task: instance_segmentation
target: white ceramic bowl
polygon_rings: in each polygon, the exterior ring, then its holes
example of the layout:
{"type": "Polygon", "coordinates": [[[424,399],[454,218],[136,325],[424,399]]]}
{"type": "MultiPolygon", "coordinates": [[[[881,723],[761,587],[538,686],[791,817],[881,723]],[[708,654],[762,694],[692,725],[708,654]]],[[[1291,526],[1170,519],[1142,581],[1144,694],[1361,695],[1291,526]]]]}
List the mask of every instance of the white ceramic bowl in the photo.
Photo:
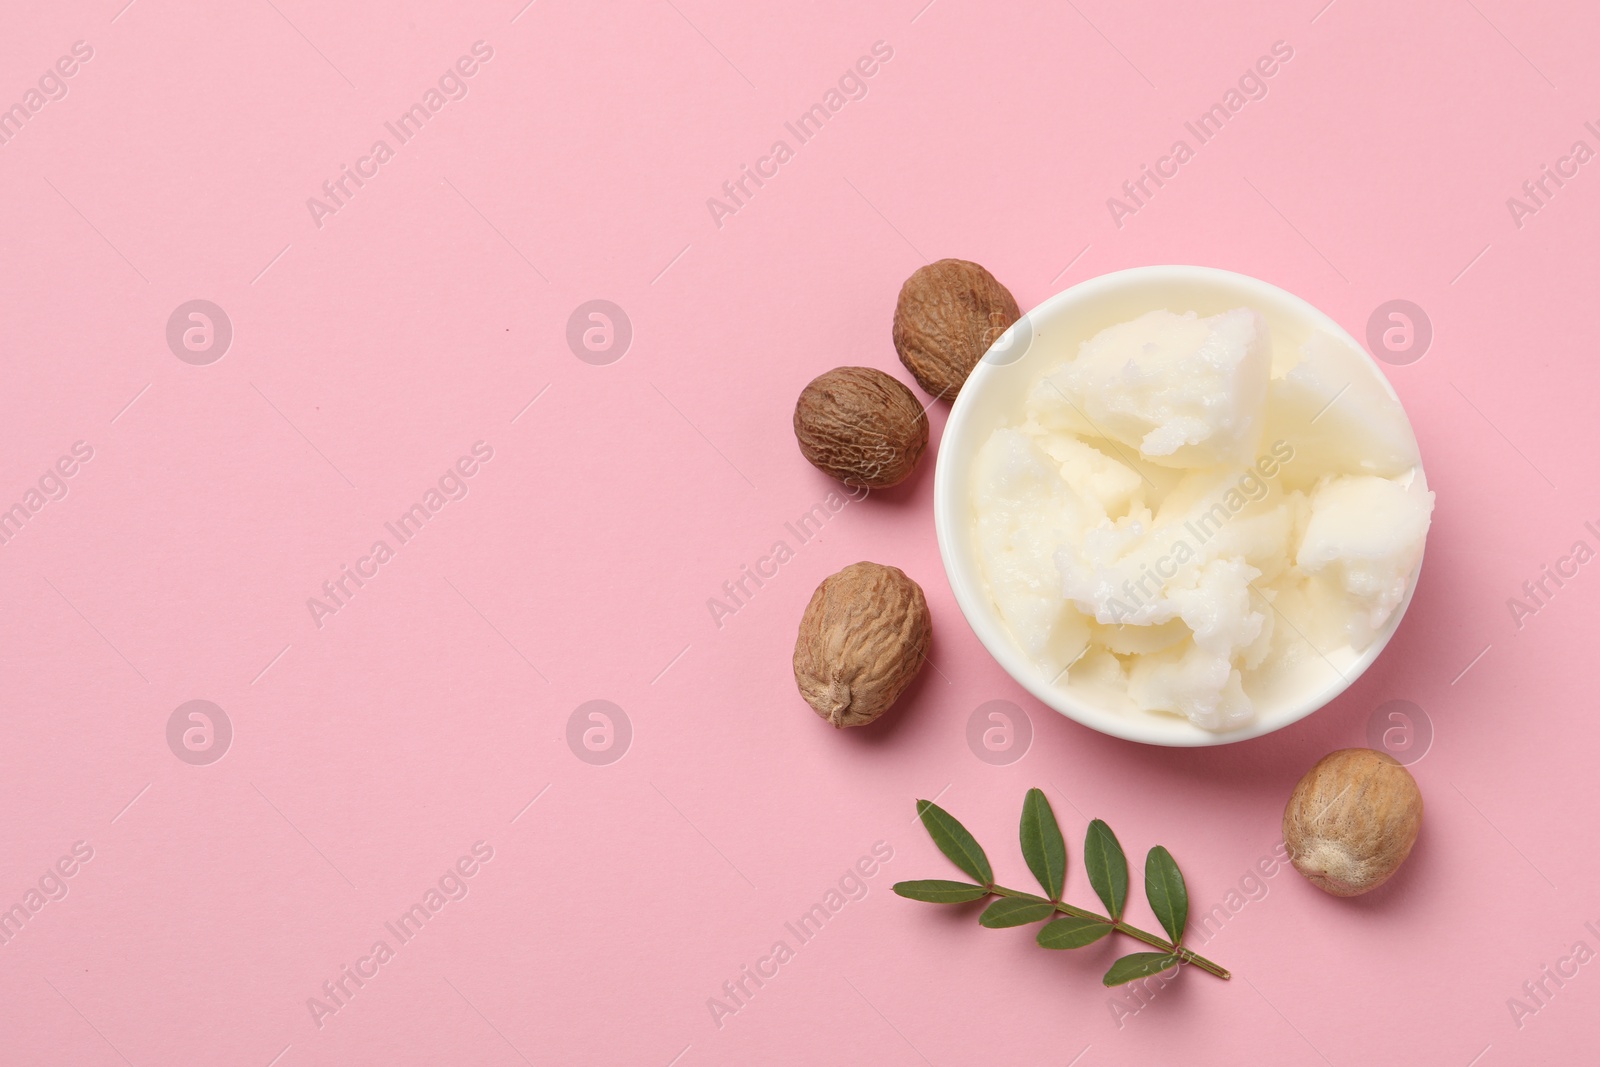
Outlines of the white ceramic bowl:
{"type": "Polygon", "coordinates": [[[1258,279],[1218,269],[1192,266],[1151,266],[1120,271],[1089,280],[1051,297],[1027,313],[994,345],[963,386],[953,406],[941,440],[936,470],[934,506],[938,543],[947,575],[961,610],[980,641],[1006,671],[1039,700],[1077,722],[1108,735],[1156,745],[1201,746],[1230,743],[1267,734],[1299,720],[1334,700],[1377,658],[1399,625],[1414,592],[1420,567],[1413,573],[1403,602],[1374,641],[1359,653],[1347,646],[1307,657],[1297,670],[1278,678],[1269,691],[1254,694],[1257,716],[1251,724],[1229,732],[1209,732],[1181,718],[1097,703],[1074,691],[1070,677],[1057,684],[1017,646],[990,595],[976,554],[969,485],[972,459],[994,429],[1021,422],[1027,389],[1045,372],[1076,354],[1079,344],[1106,327],[1158,308],[1207,316],[1241,306],[1253,307],[1267,318],[1277,352],[1292,352],[1317,329],[1343,340],[1364,357],[1392,396],[1394,391],[1365,349],[1332,319],[1299,297],[1258,279]]]}

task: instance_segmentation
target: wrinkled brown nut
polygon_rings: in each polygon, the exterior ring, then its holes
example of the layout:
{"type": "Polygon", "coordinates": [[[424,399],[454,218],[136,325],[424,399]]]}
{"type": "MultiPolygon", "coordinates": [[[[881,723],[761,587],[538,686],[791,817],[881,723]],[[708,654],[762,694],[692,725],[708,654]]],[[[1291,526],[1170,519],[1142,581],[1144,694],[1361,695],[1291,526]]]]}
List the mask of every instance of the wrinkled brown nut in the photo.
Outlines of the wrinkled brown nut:
{"type": "Polygon", "coordinates": [[[866,725],[880,717],[896,700],[922,667],[931,636],[931,620],[922,589],[898,568],[860,561],[825,579],[811,597],[801,621],[793,659],[794,673],[801,695],[820,716],[837,727],[866,725]]]}
{"type": "Polygon", "coordinates": [[[898,380],[874,368],[840,367],[815,378],[801,393],[793,414],[793,428],[802,453],[813,466],[848,485],[887,489],[907,479],[928,443],[928,422],[914,394],[898,380]]]}
{"type": "Polygon", "coordinates": [[[1417,784],[1406,768],[1385,753],[1359,748],[1336,751],[1321,759],[1297,784],[1285,809],[1282,827],[1291,862],[1309,881],[1330,894],[1343,897],[1361,895],[1385,883],[1409,856],[1419,832],[1424,805],[1417,784]]]}
{"type": "Polygon", "coordinates": [[[953,399],[979,360],[1004,331],[1020,317],[1019,308],[1011,293],[979,264],[957,259],[944,259],[917,269],[903,285],[897,302],[893,327],[893,342],[901,360],[925,391],[936,397],[953,399]]]}

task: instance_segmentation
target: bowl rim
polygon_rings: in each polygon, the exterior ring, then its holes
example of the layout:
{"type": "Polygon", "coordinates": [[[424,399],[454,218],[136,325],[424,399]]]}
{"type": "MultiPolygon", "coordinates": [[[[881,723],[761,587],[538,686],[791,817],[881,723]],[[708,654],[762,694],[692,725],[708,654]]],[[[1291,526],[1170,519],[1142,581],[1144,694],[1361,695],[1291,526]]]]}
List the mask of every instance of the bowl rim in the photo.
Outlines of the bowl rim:
{"type": "MultiPolygon", "coordinates": [[[[980,442],[969,442],[974,411],[986,384],[1006,368],[984,357],[974,368],[955,399],[941,435],[934,480],[934,513],[937,542],[946,577],[966,622],[987,651],[1013,679],[1043,704],[1088,728],[1113,737],[1163,747],[1206,747],[1236,743],[1276,732],[1313,714],[1345,692],[1371,665],[1393,637],[1414,596],[1422,565],[1421,558],[1410,576],[1405,597],[1372,643],[1345,669],[1333,668],[1338,677],[1325,687],[1298,700],[1270,721],[1256,720],[1233,731],[1211,732],[1180,719],[1168,723],[1146,718],[1129,718],[1121,712],[1097,706],[1051,684],[1037,665],[1016,644],[988,594],[975,560],[961,559],[954,543],[956,523],[967,522],[965,499],[958,499],[953,483],[967,468],[958,466],[957,450],[964,448],[968,466],[980,442]]],[[[1250,290],[1292,305],[1315,327],[1341,339],[1361,353],[1392,399],[1401,398],[1368,350],[1326,313],[1296,294],[1258,278],[1219,268],[1178,264],[1132,267],[1089,278],[1049,297],[1023,314],[1029,325],[1132,283],[1165,281],[1193,285],[1222,285],[1250,290]]],[[[1420,453],[1416,473],[1427,484],[1420,453]]]]}

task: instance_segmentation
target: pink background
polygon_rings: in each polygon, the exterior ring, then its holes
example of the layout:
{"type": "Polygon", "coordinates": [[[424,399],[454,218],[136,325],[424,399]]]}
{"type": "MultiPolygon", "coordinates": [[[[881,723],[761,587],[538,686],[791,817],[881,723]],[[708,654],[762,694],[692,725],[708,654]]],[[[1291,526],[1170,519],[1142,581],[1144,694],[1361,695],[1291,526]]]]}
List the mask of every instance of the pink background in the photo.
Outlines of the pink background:
{"type": "Polygon", "coordinates": [[[1600,964],[1585,964],[1538,1012],[1515,1019],[1507,1001],[1599,927],[1593,635],[1600,620],[1600,570],[1588,565],[1518,630],[1506,602],[1596,525],[1593,310],[1600,176],[1591,162],[1518,228],[1505,202],[1600,120],[1593,6],[1458,0],[1123,5],[1100,0],[999,9],[967,0],[761,5],[694,0],[432,4],[99,0],[9,11],[0,44],[0,104],[18,100],[80,39],[94,54],[0,151],[6,387],[0,403],[0,507],[16,503],[77,440],[94,455],[0,552],[5,710],[0,759],[0,906],[11,906],[80,840],[94,856],[0,950],[0,1057],[6,1064],[873,1063],[1549,1063],[1591,1056],[1600,1025],[1600,964]],[[1436,336],[1419,362],[1386,368],[1416,424],[1439,502],[1420,589],[1397,639],[1361,682],[1323,712],[1274,736],[1213,751],[1160,751],[1095,735],[1032,702],[980,649],[948,593],[932,535],[932,451],[911,483],[847,507],[719,629],[706,604],[833,486],[796,454],[788,418],[802,384],[841,362],[900,369],[888,333],[899,282],[927,257],[982,261],[1028,306],[1081,279],[1140,263],[1199,263],[1250,273],[1309,298],[1362,338],[1374,308],[1399,297],[1425,308],[1436,336]],[[1339,902],[1281,869],[1203,946],[1236,980],[1189,972],[1132,1016],[1097,981],[1120,942],[1066,955],[888,892],[891,881],[954,874],[912,819],[914,797],[938,797],[986,843],[1003,882],[1028,886],[1014,831],[1024,789],[1045,786],[1069,835],[1071,899],[1091,897],[1079,861],[1086,818],[1107,818],[1134,857],[1163,842],[1183,865],[1197,914],[1222,902],[1273,848],[1290,786],[1326,750],[1365,742],[1369,718],[1387,700],[1411,700],[1433,727],[1432,749],[1413,766],[1429,805],[1423,836],[1400,879],[1370,898],[1339,902]],[[796,696],[788,662],[799,611],[821,577],[859,558],[898,564],[924,586],[935,618],[932,662],[889,721],[855,733],[828,730],[796,696]],[[1104,203],[1278,41],[1294,58],[1121,229],[1104,203]],[[467,487],[320,629],[305,604],[479,440],[494,451],[467,487]],[[319,229],[305,204],[480,39],[494,50],[467,87],[319,229]],[[866,87],[719,229],[705,203],[880,40],[894,51],[866,87]],[[736,1014],[715,1023],[707,1005],[880,840],[894,858],[736,1014]],[[167,348],[167,317],[192,298],[224,308],[235,337],[219,362],[191,366],[167,348]],[[191,766],[167,746],[168,716],[193,698],[220,705],[235,733],[221,761],[191,766]],[[593,298],[622,306],[634,336],[620,361],[591,366],[567,347],[568,315],[593,298]],[[1032,748],[1008,766],[979,761],[965,739],[974,708],[1011,700],[1032,720],[1032,748]],[[573,709],[598,698],[624,708],[634,735],[622,760],[582,762],[565,741],[573,709]],[[384,930],[480,840],[494,855],[407,945],[384,930]],[[305,1003],[382,938],[395,956],[319,1029],[305,1003]]]}

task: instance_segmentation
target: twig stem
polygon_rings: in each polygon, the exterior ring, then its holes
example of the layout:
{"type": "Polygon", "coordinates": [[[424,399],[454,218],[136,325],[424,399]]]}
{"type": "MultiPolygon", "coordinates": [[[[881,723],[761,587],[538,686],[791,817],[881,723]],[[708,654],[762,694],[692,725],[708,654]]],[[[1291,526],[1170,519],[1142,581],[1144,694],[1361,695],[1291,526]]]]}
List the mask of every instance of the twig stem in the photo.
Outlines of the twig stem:
{"type": "MultiPolygon", "coordinates": [[[[1054,903],[1055,911],[1079,918],[1108,925],[1116,931],[1132,937],[1160,950],[1174,954],[1181,960],[1225,980],[1232,978],[1230,972],[1213,961],[1118,919],[1113,921],[1110,917],[1058,901],[1054,903]]],[[[1003,897],[1017,897],[1036,900],[1043,899],[1038,896],[991,883],[987,888],[991,894],[1003,897]]]]}

